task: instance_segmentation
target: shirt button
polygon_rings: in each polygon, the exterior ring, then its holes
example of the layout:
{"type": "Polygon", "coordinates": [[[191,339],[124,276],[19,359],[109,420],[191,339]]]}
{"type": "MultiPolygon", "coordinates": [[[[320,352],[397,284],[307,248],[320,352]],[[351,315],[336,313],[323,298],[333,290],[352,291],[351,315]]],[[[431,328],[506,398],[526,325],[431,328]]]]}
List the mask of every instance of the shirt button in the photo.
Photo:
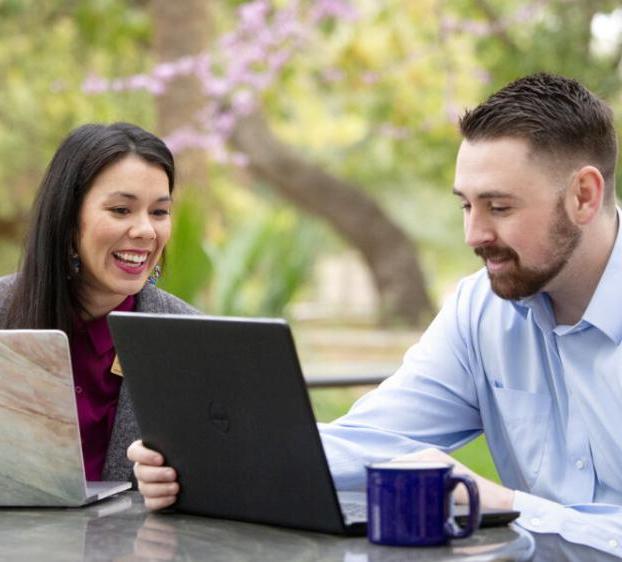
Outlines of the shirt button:
{"type": "Polygon", "coordinates": [[[610,548],[616,548],[619,546],[619,542],[617,540],[613,539],[612,539],[608,541],[608,544],[610,548]]]}
{"type": "Polygon", "coordinates": [[[75,390],[77,394],[81,394],[82,392],[82,388],[81,386],[77,386],[76,385],[75,390]]]}
{"type": "Polygon", "coordinates": [[[580,459],[576,461],[575,465],[577,469],[581,470],[585,468],[585,461],[581,459],[580,459]]]}
{"type": "Polygon", "coordinates": [[[536,527],[540,526],[541,524],[541,519],[539,518],[535,517],[531,519],[531,524],[536,527]]]}

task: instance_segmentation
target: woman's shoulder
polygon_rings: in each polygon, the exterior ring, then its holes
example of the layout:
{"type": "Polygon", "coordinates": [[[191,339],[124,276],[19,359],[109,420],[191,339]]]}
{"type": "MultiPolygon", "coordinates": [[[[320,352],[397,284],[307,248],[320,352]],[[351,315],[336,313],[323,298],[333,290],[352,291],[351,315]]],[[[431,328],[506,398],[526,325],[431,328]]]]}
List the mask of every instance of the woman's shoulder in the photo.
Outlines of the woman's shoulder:
{"type": "Polygon", "coordinates": [[[146,285],[137,296],[136,312],[146,312],[178,314],[193,314],[195,315],[202,314],[199,310],[193,307],[181,299],[167,292],[152,285],[146,285]]]}
{"type": "Polygon", "coordinates": [[[2,276],[0,276],[0,290],[5,291],[3,290],[9,289],[11,288],[17,279],[18,275],[17,273],[13,273],[8,275],[2,276]]]}
{"type": "Polygon", "coordinates": [[[17,273],[4,276],[0,276],[0,326],[4,326],[9,308],[14,285],[17,279],[17,273]]]}
{"type": "Polygon", "coordinates": [[[15,283],[18,277],[19,276],[15,273],[3,276],[0,276],[0,304],[6,302],[10,296],[15,283]]]}

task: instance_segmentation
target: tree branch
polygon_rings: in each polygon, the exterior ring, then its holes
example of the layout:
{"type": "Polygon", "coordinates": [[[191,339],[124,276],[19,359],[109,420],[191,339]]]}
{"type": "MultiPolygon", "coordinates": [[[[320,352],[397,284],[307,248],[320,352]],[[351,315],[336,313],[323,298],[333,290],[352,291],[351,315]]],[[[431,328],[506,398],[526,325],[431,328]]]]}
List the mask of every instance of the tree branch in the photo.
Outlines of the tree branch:
{"type": "Polygon", "coordinates": [[[511,38],[508,34],[500,18],[493,8],[488,2],[487,0],[474,0],[475,4],[486,17],[490,23],[493,35],[500,39],[508,49],[516,52],[519,51],[519,47],[511,38]]]}
{"type": "Polygon", "coordinates": [[[249,157],[251,173],[267,182],[282,196],[303,210],[315,215],[328,222],[342,237],[359,250],[369,267],[379,293],[385,320],[400,320],[413,324],[427,320],[433,308],[426,292],[424,278],[418,262],[416,249],[412,240],[397,226],[377,203],[360,189],[329,174],[318,166],[306,161],[289,147],[275,138],[261,114],[257,113],[240,120],[231,139],[234,145],[249,157]]]}

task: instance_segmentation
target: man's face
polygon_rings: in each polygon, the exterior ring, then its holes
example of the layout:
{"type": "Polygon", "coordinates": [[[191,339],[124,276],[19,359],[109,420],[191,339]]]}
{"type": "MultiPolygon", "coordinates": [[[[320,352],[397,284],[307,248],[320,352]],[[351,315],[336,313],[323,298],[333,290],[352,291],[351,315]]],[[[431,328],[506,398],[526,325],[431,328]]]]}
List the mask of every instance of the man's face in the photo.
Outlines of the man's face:
{"type": "Polygon", "coordinates": [[[519,139],[504,138],[475,142],[463,141],[458,154],[454,192],[462,201],[466,242],[485,263],[493,291],[504,299],[520,299],[554,287],[581,238],[581,231],[570,219],[565,208],[565,192],[559,190],[567,185],[553,179],[554,175],[540,162],[529,156],[527,141],[519,139]]]}

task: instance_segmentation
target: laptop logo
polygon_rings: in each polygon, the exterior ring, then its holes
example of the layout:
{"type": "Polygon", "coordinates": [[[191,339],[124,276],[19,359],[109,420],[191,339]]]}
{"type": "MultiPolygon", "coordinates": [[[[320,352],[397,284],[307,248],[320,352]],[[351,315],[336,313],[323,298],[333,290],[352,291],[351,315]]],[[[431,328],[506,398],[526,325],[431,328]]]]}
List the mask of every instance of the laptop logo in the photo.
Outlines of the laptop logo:
{"type": "Polygon", "coordinates": [[[210,401],[208,411],[209,415],[209,419],[212,424],[216,429],[222,433],[228,433],[230,426],[230,420],[223,406],[217,402],[213,401],[210,401]]]}

